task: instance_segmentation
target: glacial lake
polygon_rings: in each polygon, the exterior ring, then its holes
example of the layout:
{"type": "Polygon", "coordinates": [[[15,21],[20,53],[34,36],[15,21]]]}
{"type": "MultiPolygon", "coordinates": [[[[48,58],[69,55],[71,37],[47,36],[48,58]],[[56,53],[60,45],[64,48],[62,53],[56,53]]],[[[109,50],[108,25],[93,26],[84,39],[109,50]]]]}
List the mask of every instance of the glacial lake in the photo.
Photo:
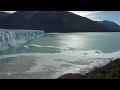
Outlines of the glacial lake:
{"type": "Polygon", "coordinates": [[[94,67],[100,67],[105,65],[109,62],[118,58],[120,58],[120,32],[88,32],[84,33],[47,33],[43,36],[27,42],[18,46],[10,48],[0,53],[0,78],[3,79],[54,79],[64,74],[69,73],[80,73],[84,75],[94,69],[94,67]]]}

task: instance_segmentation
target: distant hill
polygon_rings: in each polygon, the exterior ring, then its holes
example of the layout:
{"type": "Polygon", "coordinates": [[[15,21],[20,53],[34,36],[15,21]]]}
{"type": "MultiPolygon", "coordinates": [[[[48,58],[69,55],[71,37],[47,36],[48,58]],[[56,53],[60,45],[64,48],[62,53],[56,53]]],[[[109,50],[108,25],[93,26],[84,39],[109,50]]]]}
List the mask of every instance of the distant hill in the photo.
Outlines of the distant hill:
{"type": "Polygon", "coordinates": [[[31,17],[37,12],[31,11],[19,11],[17,12],[16,12],[12,14],[11,14],[2,20],[0,24],[0,28],[9,29],[28,29],[26,28],[31,29],[29,28],[30,24],[30,21],[31,17]]]}
{"type": "Polygon", "coordinates": [[[120,32],[120,25],[119,25],[114,22],[105,20],[103,21],[97,21],[98,24],[99,22],[99,24],[107,27],[111,29],[119,30],[120,32]]]}
{"type": "Polygon", "coordinates": [[[17,12],[16,12],[7,16],[8,17],[3,18],[3,19],[0,23],[0,28],[9,29],[30,29],[45,30],[45,32],[102,32],[119,31],[117,30],[110,29],[104,26],[97,23],[96,22],[84,17],[79,16],[70,12],[64,11],[19,11],[17,12]]]}

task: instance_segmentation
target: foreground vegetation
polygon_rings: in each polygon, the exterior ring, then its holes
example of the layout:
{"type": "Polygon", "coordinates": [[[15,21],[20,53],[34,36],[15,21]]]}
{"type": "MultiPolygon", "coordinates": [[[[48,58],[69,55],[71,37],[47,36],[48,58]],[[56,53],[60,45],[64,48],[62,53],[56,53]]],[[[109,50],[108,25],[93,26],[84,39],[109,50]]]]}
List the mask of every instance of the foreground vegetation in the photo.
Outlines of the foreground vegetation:
{"type": "Polygon", "coordinates": [[[85,75],[75,74],[67,74],[60,77],[57,79],[120,79],[120,59],[118,59],[116,60],[111,62],[105,66],[100,68],[98,68],[91,72],[85,75]]]}

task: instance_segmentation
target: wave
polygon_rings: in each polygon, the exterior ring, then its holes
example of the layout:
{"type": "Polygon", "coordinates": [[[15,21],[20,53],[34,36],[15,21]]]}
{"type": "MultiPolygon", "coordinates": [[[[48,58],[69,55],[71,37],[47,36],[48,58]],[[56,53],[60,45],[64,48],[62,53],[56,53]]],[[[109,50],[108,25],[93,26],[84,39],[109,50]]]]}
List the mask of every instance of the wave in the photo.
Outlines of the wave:
{"type": "MultiPolygon", "coordinates": [[[[19,57],[23,57],[23,56],[27,58],[30,57],[34,58],[36,60],[35,63],[36,65],[31,67],[29,71],[26,71],[26,73],[40,73],[47,72],[51,70],[51,72],[49,79],[50,78],[55,78],[64,74],[69,73],[80,73],[84,75],[85,74],[89,72],[95,68],[96,67],[101,67],[109,63],[109,62],[117,59],[120,58],[120,51],[118,51],[111,53],[104,53],[99,50],[94,50],[82,51],[78,51],[66,50],[68,51],[63,51],[60,53],[26,53],[20,54],[4,55],[0,56],[0,60],[1,60],[5,58],[9,58],[13,57],[15,58],[19,57]],[[54,70],[54,73],[51,73],[53,72],[54,70]]],[[[46,78],[44,77],[39,77],[42,78],[46,78]]]]}
{"type": "Polygon", "coordinates": [[[32,47],[41,48],[54,48],[64,50],[69,50],[73,49],[73,47],[61,46],[62,47],[56,46],[44,46],[36,44],[31,44],[33,45],[28,45],[27,47],[26,45],[23,47],[28,48],[32,47]]]}
{"type": "MultiPolygon", "coordinates": [[[[61,33],[46,33],[46,34],[52,34],[53,35],[53,34],[61,34],[61,33]]],[[[63,34],[63,33],[62,34],[63,34]]]]}

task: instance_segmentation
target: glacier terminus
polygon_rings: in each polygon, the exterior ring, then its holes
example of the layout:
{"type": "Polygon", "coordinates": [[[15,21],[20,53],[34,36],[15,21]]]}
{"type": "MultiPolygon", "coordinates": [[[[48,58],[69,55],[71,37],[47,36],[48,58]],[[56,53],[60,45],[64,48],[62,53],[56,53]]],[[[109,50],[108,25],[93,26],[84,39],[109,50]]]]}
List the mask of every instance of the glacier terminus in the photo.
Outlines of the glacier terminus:
{"type": "Polygon", "coordinates": [[[20,44],[24,43],[29,40],[40,37],[43,35],[44,35],[44,30],[28,30],[24,29],[20,30],[13,29],[15,30],[11,29],[13,30],[9,29],[0,29],[0,51],[3,51],[11,47],[16,46],[20,44]]]}

